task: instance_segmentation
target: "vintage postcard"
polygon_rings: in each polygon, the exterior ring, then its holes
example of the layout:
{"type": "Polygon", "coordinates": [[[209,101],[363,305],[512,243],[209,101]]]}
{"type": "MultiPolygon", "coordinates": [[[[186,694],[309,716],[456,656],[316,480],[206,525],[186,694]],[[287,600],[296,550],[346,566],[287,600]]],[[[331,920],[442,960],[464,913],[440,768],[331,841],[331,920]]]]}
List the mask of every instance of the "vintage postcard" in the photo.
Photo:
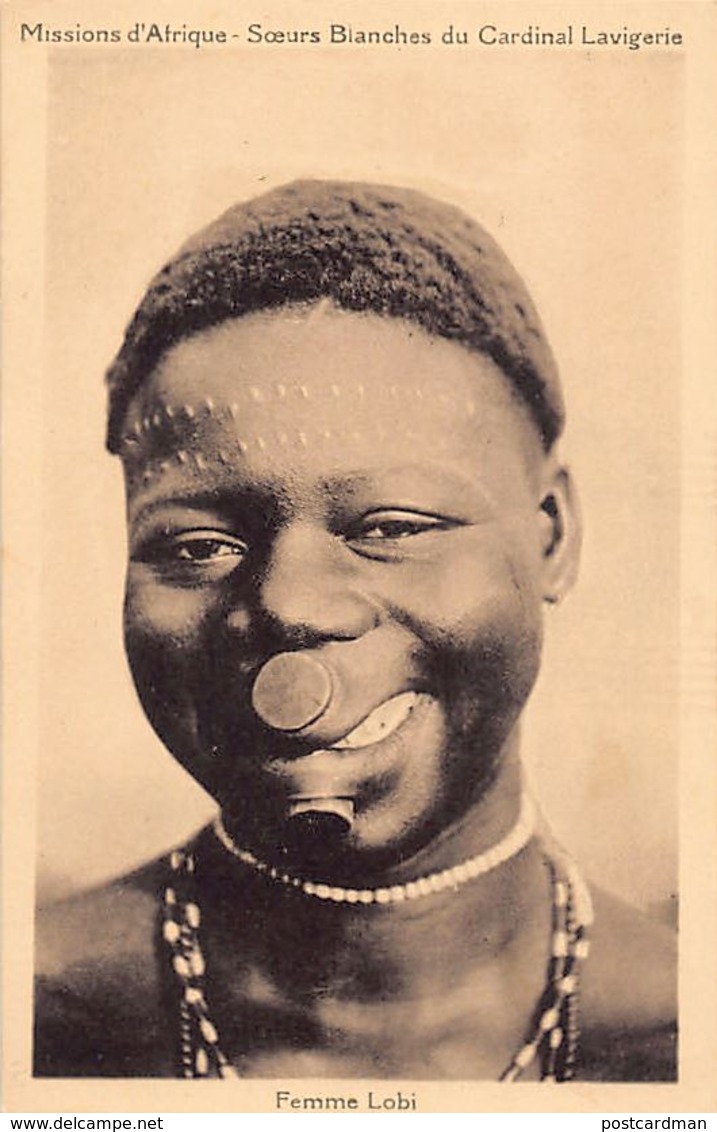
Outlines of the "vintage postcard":
{"type": "Polygon", "coordinates": [[[707,3],[456,0],[216,0],[7,0],[3,6],[5,670],[2,1103],[9,1112],[713,1112],[716,1106],[715,563],[715,6],[707,3]]]}

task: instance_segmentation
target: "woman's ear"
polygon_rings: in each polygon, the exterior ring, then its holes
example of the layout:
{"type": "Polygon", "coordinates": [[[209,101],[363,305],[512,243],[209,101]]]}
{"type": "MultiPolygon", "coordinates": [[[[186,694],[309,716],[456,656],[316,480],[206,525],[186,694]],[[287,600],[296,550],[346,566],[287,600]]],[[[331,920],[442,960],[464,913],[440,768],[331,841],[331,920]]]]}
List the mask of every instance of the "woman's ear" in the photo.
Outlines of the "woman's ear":
{"type": "Polygon", "coordinates": [[[550,470],[543,487],[540,505],[543,599],[550,603],[558,603],[570,589],[577,578],[582,538],[582,528],[579,507],[569,470],[561,466],[550,470]]]}

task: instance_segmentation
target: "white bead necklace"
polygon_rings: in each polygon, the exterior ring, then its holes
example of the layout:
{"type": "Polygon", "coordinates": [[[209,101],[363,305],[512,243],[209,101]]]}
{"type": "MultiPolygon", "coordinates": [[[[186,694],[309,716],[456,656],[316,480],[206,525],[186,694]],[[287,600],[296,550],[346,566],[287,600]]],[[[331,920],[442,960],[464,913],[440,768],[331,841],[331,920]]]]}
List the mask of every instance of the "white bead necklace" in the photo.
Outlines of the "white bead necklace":
{"type": "Polygon", "coordinates": [[[237,845],[226,829],[220,813],[214,820],[213,831],[223,847],[233,856],[260,874],[287,887],[298,889],[306,895],[331,902],[366,905],[377,904],[384,905],[413,900],[449,889],[455,890],[468,881],[484,875],[519,853],[530,842],[535,830],[536,816],[535,807],[529,795],[523,794],[518,819],[506,836],[488,850],[454,866],[405,883],[385,887],[356,889],[301,879],[265,863],[248,850],[237,845]]]}

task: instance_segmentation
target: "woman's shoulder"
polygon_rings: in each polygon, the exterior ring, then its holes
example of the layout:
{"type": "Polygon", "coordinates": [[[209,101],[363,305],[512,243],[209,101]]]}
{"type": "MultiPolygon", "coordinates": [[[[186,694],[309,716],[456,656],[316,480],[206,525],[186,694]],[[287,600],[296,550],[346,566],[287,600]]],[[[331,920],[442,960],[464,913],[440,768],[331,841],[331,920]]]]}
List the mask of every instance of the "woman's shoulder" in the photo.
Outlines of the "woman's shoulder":
{"type": "Polygon", "coordinates": [[[157,860],[129,875],[40,909],[36,917],[34,1071],[37,1076],[100,1076],[163,1075],[164,1069],[170,1070],[171,1050],[167,1050],[162,967],[158,960],[159,902],[166,873],[164,861],[157,860]]]}
{"type": "Polygon", "coordinates": [[[583,1077],[591,1079],[609,1081],[671,1081],[677,1077],[677,935],[671,928],[610,894],[598,889],[593,891],[595,918],[591,933],[591,952],[584,969],[582,996],[582,1039],[583,1077]]]}
{"type": "Polygon", "coordinates": [[[82,968],[88,963],[104,959],[110,961],[120,955],[147,949],[152,926],[156,918],[157,902],[166,874],[164,859],[157,859],[130,874],[41,907],[36,912],[36,965],[38,972],[51,976],[74,967],[82,968]]]}

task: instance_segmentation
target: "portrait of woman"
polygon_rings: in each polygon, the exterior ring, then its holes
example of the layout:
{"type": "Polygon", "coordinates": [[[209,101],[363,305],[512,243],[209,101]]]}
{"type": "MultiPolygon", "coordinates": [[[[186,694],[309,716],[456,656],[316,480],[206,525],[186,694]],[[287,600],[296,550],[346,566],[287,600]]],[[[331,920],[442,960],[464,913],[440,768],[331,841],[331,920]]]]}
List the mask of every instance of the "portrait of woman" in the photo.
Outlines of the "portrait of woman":
{"type": "Polygon", "coordinates": [[[566,413],[558,367],[534,302],[512,262],[478,219],[422,190],[326,177],[289,182],[241,200],[183,243],[142,296],[108,374],[107,448],[123,465],[128,537],[123,637],[134,684],[146,718],[168,752],[213,799],[217,816],[195,836],[120,878],[50,904],[38,914],[34,1072],[38,1077],[337,1078],[490,1081],[672,1081],[676,1075],[676,992],[673,931],[591,882],[552,834],[528,786],[521,762],[521,722],[540,669],[547,609],[567,598],[580,572],[581,524],[577,487],[559,449],[566,413]]]}

